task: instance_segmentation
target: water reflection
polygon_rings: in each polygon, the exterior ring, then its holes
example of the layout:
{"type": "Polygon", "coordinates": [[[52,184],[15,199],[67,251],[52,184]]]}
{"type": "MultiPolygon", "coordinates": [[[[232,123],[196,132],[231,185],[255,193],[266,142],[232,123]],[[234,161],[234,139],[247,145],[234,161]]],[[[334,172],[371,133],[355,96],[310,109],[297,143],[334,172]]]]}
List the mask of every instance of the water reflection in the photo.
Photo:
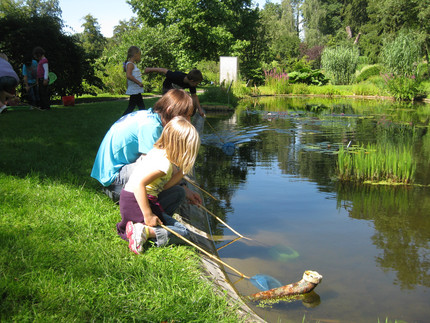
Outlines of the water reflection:
{"type": "Polygon", "coordinates": [[[376,259],[377,266],[388,272],[392,271],[396,273],[394,283],[399,285],[402,289],[413,289],[418,286],[430,287],[430,265],[429,252],[430,230],[430,196],[428,191],[420,188],[412,189],[367,186],[363,187],[339,185],[337,192],[338,207],[345,208],[351,218],[372,221],[376,233],[371,238],[373,243],[380,251],[376,259]]]}
{"type": "MultiPolygon", "coordinates": [[[[206,126],[202,138],[203,143],[196,167],[197,180],[203,188],[215,196],[218,201],[205,197],[206,207],[241,233],[255,239],[251,242],[240,240],[226,247],[227,238],[218,242],[220,256],[230,264],[250,275],[261,273],[271,275],[286,284],[299,280],[304,270],[313,269],[319,271],[325,278],[317,288],[318,306],[308,307],[302,302],[283,302],[266,307],[255,307],[256,311],[270,321],[286,319],[301,321],[304,314],[310,319],[367,322],[385,318],[424,322],[430,313],[427,306],[430,278],[430,192],[428,187],[396,187],[361,185],[342,185],[335,180],[336,152],[340,145],[357,145],[369,143],[388,143],[394,147],[398,145],[409,145],[413,147],[417,168],[416,182],[421,185],[430,185],[430,137],[428,130],[430,106],[406,106],[385,102],[311,99],[305,100],[295,98],[248,102],[242,104],[234,114],[207,116],[215,132],[206,126]],[[232,156],[223,154],[222,142],[233,142],[236,148],[232,156]]],[[[212,220],[213,235],[233,235],[228,229],[212,220]]],[[[234,286],[244,295],[254,293],[253,285],[241,281],[234,286]]]]}

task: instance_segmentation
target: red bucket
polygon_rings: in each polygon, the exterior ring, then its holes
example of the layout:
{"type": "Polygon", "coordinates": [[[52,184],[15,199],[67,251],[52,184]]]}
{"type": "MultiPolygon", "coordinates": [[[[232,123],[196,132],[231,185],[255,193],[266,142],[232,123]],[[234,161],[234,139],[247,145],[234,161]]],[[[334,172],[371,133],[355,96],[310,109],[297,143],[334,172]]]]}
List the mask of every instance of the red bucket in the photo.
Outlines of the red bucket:
{"type": "Polygon", "coordinates": [[[74,106],[75,102],[75,100],[74,95],[70,96],[64,96],[62,97],[62,101],[64,106],[74,106]]]}

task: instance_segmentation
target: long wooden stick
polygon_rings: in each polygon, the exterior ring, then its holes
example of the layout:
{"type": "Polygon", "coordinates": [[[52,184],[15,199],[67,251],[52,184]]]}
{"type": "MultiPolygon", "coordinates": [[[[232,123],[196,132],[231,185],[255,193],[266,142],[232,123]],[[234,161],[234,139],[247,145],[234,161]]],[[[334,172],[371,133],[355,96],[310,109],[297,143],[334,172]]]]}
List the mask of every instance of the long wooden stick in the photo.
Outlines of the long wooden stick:
{"type": "Polygon", "coordinates": [[[251,278],[247,276],[242,273],[233,267],[227,264],[220,259],[211,254],[202,248],[198,246],[189,240],[178,233],[169,228],[162,224],[160,226],[168,231],[199,250],[205,254],[212,259],[218,262],[232,270],[236,273],[240,275],[245,278],[249,279],[251,278]]]}
{"type": "Polygon", "coordinates": [[[200,209],[201,208],[208,213],[214,217],[221,223],[231,230],[233,232],[240,237],[248,240],[252,240],[253,239],[244,236],[235,230],[221,219],[202,205],[199,205],[200,209]]]}
{"type": "Polygon", "coordinates": [[[218,199],[216,198],[208,192],[203,189],[200,187],[189,178],[187,177],[189,176],[185,176],[183,177],[188,183],[192,184],[192,185],[205,193],[216,201],[218,201],[218,199]]]}

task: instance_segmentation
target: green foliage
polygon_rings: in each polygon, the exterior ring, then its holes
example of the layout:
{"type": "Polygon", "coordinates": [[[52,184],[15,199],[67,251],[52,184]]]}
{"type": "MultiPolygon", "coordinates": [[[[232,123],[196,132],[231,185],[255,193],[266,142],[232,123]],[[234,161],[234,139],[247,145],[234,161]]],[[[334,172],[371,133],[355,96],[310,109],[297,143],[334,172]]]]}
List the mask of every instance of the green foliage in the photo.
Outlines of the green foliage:
{"type": "Polygon", "coordinates": [[[7,13],[2,17],[0,25],[0,50],[6,54],[15,70],[19,75],[22,69],[22,65],[26,57],[31,54],[34,47],[40,46],[45,50],[49,63],[49,69],[58,75],[58,79],[50,87],[51,92],[55,94],[62,95],[74,94],[79,95],[85,92],[81,82],[85,79],[88,83],[95,84],[100,84],[98,79],[95,75],[87,55],[79,44],[77,37],[64,34],[61,30],[61,25],[58,17],[46,15],[30,15],[28,7],[25,7],[15,12],[7,13]]]}
{"type": "Polygon", "coordinates": [[[84,27],[84,31],[78,35],[82,44],[82,46],[87,54],[94,59],[100,57],[106,44],[106,40],[100,31],[100,26],[96,18],[89,14],[84,17],[85,22],[81,25],[84,27]]]}
{"type": "Polygon", "coordinates": [[[180,60],[178,65],[191,64],[203,60],[217,60],[219,56],[229,54],[233,45],[238,41],[249,40],[256,31],[257,11],[251,8],[251,1],[247,0],[228,2],[223,2],[212,0],[208,1],[186,0],[173,1],[129,0],[130,5],[147,28],[160,28],[164,34],[170,34],[175,40],[170,51],[176,60],[180,60]]]}
{"type": "Polygon", "coordinates": [[[229,104],[233,106],[237,106],[238,99],[231,88],[229,91],[229,89],[223,86],[219,86],[217,87],[210,87],[206,88],[203,94],[199,95],[199,101],[203,103],[204,102],[224,104],[229,104]]]}
{"type": "Polygon", "coordinates": [[[410,101],[417,97],[420,93],[420,81],[417,80],[415,76],[406,76],[389,74],[385,74],[383,77],[386,83],[389,93],[397,100],[408,100],[410,101]]]}
{"type": "Polygon", "coordinates": [[[325,48],[322,57],[322,67],[324,71],[330,79],[332,83],[336,85],[343,84],[351,84],[354,78],[354,74],[358,63],[359,55],[357,47],[342,46],[333,47],[325,48]]]}
{"type": "Polygon", "coordinates": [[[380,65],[376,64],[374,65],[368,65],[362,68],[358,73],[358,74],[355,79],[355,82],[358,83],[366,80],[373,76],[377,76],[381,74],[382,68],[380,65]]]}
{"type": "Polygon", "coordinates": [[[289,76],[284,69],[276,69],[276,68],[269,71],[265,71],[265,86],[266,86],[272,90],[276,94],[284,94],[291,93],[291,91],[289,83],[289,76]]]}
{"type": "Polygon", "coordinates": [[[421,44],[419,43],[415,34],[410,32],[402,32],[393,40],[385,42],[381,54],[382,62],[387,71],[392,74],[405,76],[410,75],[416,75],[417,71],[417,66],[420,62],[422,53],[421,48],[421,44]]]}
{"type": "Polygon", "coordinates": [[[219,82],[220,77],[219,72],[219,61],[208,61],[204,60],[206,61],[201,61],[196,64],[196,68],[202,71],[204,79],[203,83],[210,84],[218,84],[219,82]]]}
{"type": "Polygon", "coordinates": [[[309,68],[302,68],[302,69],[289,73],[289,81],[291,84],[298,83],[303,83],[309,85],[318,85],[318,86],[327,84],[329,80],[326,77],[322,72],[322,71],[318,69],[316,70],[312,70],[309,68]]]}

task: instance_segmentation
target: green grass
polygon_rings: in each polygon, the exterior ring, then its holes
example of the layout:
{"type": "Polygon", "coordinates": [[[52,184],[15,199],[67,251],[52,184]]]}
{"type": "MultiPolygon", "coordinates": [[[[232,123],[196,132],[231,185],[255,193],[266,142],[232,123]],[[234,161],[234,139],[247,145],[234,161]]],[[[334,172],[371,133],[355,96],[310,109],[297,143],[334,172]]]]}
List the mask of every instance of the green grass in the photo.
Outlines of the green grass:
{"type": "MultiPolygon", "coordinates": [[[[29,110],[25,108],[16,108],[0,116],[0,273],[0,321],[5,322],[65,322],[104,321],[130,322],[135,320],[145,322],[178,321],[187,322],[239,322],[235,306],[228,305],[228,300],[214,292],[214,287],[209,280],[201,279],[202,273],[198,256],[193,248],[184,246],[173,246],[162,248],[149,248],[143,255],[137,256],[130,252],[125,242],[116,235],[115,225],[120,219],[119,207],[101,192],[99,184],[89,176],[94,158],[101,140],[111,124],[119,118],[127,105],[127,101],[112,101],[104,103],[81,104],[71,107],[55,107],[50,111],[29,110]]],[[[146,100],[147,106],[151,106],[155,99],[146,100]]]]}

